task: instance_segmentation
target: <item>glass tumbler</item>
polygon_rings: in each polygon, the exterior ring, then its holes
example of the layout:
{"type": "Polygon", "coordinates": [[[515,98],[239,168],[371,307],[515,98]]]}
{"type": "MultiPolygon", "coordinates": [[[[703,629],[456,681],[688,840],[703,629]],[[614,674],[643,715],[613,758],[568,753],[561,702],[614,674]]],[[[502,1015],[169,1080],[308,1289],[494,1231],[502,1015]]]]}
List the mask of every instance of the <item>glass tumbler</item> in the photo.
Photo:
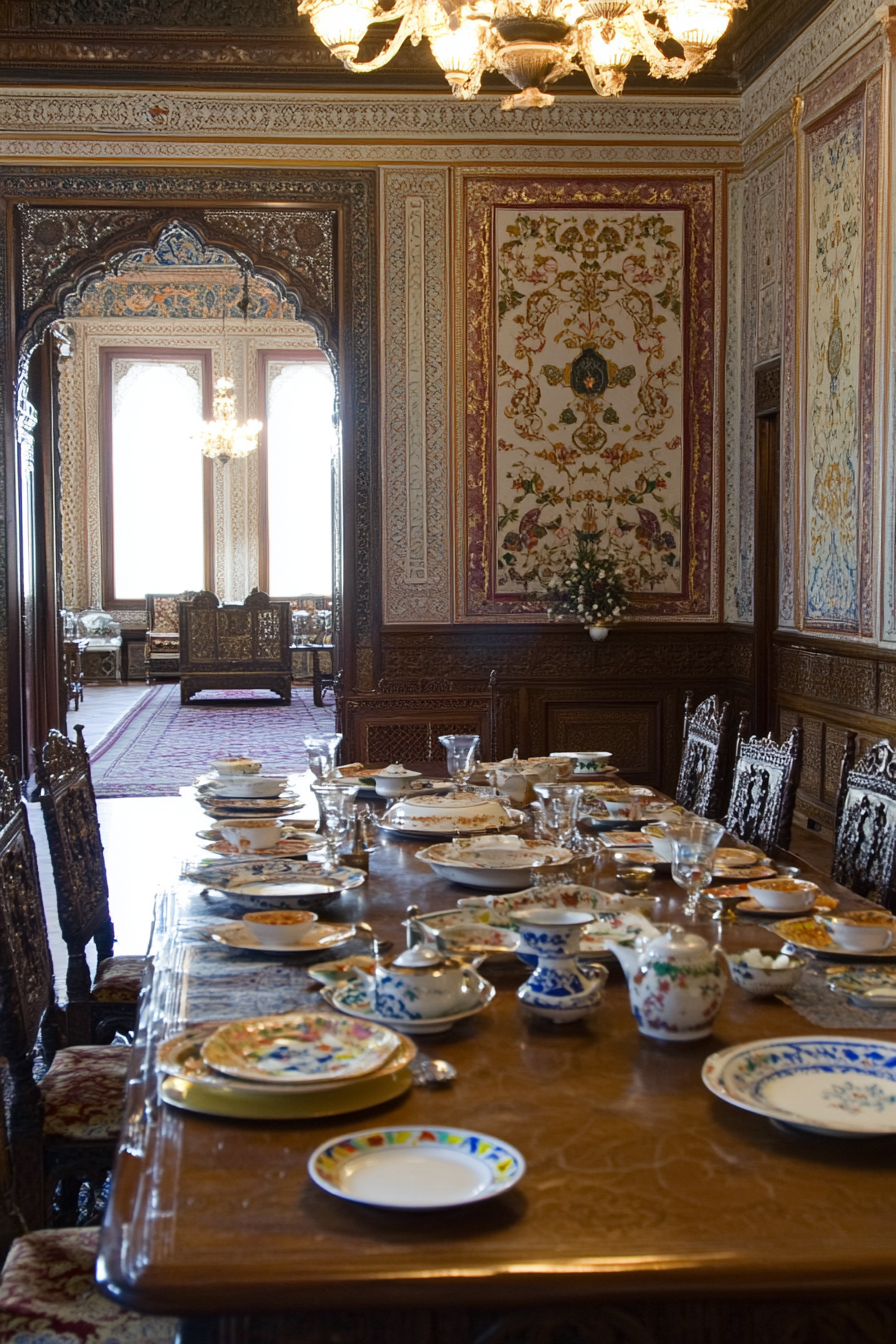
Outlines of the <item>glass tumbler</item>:
{"type": "Polygon", "coordinates": [[[480,735],[466,735],[450,734],[439,737],[439,742],[446,748],[448,773],[457,787],[461,789],[465,787],[475,770],[480,744],[480,735]]]}
{"type": "Polygon", "coordinates": [[[326,847],[326,856],[323,866],[326,871],[331,871],[339,866],[339,852],[344,846],[354,819],[354,805],[359,788],[359,784],[323,782],[311,785],[317,798],[324,827],[324,839],[326,847]]]}
{"type": "Polygon", "coordinates": [[[333,734],[319,734],[306,736],[303,740],[308,756],[308,767],[317,778],[326,782],[334,778],[336,767],[336,756],[343,734],[333,734]]]}
{"type": "Polygon", "coordinates": [[[541,802],[542,822],[546,839],[557,845],[565,847],[575,846],[578,837],[577,824],[579,805],[584,793],[583,788],[579,785],[547,784],[539,783],[534,785],[534,790],[541,802]]]}

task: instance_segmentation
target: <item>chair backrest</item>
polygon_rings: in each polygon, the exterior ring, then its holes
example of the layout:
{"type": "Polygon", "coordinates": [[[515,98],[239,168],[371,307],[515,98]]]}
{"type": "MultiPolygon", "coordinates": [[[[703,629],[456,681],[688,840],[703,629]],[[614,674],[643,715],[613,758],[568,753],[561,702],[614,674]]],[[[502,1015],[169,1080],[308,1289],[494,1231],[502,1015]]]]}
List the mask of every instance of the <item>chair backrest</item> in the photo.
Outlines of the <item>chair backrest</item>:
{"type": "MultiPolygon", "coordinates": [[[[56,730],[51,730],[40,757],[36,774],[54,874],[60,928],[68,951],[67,992],[70,1019],[75,1005],[89,1003],[91,976],[85,953],[88,942],[94,941],[99,961],[112,955],[114,932],[109,912],[107,878],[96,804],[82,726],[75,726],[76,741],[72,741],[56,730]]],[[[87,1019],[75,1033],[80,1040],[90,1040],[87,1019]]]]}
{"type": "Polygon", "coordinates": [[[181,675],[225,668],[235,671],[291,671],[290,643],[291,627],[288,601],[270,601],[267,594],[254,589],[241,605],[223,605],[212,592],[201,592],[190,601],[179,603],[180,657],[181,675]]]}
{"type": "Polygon", "coordinates": [[[0,770],[0,1005],[0,1052],[6,1059],[9,1083],[5,1100],[8,1131],[16,1174],[17,1200],[27,1227],[40,1225],[43,1196],[42,1167],[43,1108],[40,1092],[34,1078],[34,1050],[40,1033],[48,1063],[59,1042],[51,956],[33,843],[24,806],[20,801],[15,769],[0,770]]]}
{"type": "Polygon", "coordinates": [[[745,737],[747,715],[742,713],[739,726],[732,785],[726,822],[727,829],[746,843],[760,846],[767,854],[775,845],[786,849],[789,845],[802,757],[802,739],[800,727],[794,727],[786,741],[779,746],[770,734],[767,738],[745,737]]]}
{"type": "Polygon", "coordinates": [[[850,731],[846,737],[836,809],[836,824],[832,878],[858,894],[879,902],[896,912],[896,749],[885,739],[877,743],[859,761],[855,763],[856,735],[850,731]]]}
{"type": "Polygon", "coordinates": [[[723,805],[726,739],[730,717],[730,703],[722,703],[718,695],[710,697],[693,709],[693,694],[688,691],[685,701],[684,726],[681,764],[675,800],[682,806],[700,816],[717,819],[721,816],[723,805]]]}
{"type": "Polygon", "coordinates": [[[149,635],[160,635],[177,636],[179,629],[179,602],[191,600],[195,595],[195,591],[185,591],[180,593],[154,594],[146,594],[147,618],[147,627],[149,635]]]}

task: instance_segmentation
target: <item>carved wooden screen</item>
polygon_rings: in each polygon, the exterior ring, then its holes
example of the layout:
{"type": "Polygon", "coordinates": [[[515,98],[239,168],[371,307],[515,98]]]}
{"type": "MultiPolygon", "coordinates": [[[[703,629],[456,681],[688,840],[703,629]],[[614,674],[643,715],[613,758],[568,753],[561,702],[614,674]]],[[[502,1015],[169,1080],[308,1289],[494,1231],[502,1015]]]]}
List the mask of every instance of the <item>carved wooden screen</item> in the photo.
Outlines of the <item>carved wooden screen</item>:
{"type": "Polygon", "coordinates": [[[837,826],[832,874],[834,879],[861,895],[880,902],[896,912],[896,751],[887,740],[880,741],[854,766],[850,768],[850,754],[854,749],[854,734],[847,743],[837,809],[837,826]]]}
{"type": "Polygon", "coordinates": [[[802,746],[800,728],[795,726],[786,742],[780,746],[771,738],[739,738],[726,826],[745,843],[757,845],[767,852],[776,845],[786,849],[789,845],[793,814],[799,778],[802,746]]]}

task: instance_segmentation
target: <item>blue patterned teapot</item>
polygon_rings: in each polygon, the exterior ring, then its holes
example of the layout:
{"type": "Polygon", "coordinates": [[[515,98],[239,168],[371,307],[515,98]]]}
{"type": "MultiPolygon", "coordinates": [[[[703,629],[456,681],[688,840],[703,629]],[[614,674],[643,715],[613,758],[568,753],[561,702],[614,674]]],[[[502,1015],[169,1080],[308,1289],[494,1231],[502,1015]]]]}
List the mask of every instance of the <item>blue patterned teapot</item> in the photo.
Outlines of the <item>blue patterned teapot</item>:
{"type": "Polygon", "coordinates": [[[448,1016],[470,1006],[475,997],[474,988],[475,977],[464,962],[444,955],[435,949],[416,943],[393,958],[377,960],[372,974],[356,966],[355,974],[365,984],[371,1004],[381,1017],[407,1021],[448,1016]]]}
{"type": "Polygon", "coordinates": [[[537,957],[536,969],[518,990],[518,997],[533,1014],[558,1023],[578,1020],[599,1006],[608,972],[604,966],[587,967],[578,960],[581,929],[595,918],[590,911],[552,908],[527,910],[516,915],[520,931],[521,953],[537,957]]]}

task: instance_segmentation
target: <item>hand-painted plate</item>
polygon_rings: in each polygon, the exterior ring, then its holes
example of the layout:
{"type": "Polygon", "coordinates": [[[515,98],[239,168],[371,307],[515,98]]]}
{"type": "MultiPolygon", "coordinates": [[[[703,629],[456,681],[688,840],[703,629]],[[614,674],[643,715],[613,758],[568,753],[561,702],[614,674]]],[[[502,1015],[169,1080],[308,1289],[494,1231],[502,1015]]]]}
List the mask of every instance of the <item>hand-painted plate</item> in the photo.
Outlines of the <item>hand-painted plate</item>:
{"type": "Polygon", "coordinates": [[[434,817],[432,825],[421,819],[393,820],[389,822],[379,821],[378,825],[386,832],[400,836],[420,837],[427,836],[433,839],[451,839],[457,836],[477,836],[510,831],[524,824],[527,819],[525,813],[507,806],[508,823],[501,825],[483,825],[479,827],[459,826],[455,829],[446,828],[445,824],[434,817]]]}
{"type": "Polygon", "coordinates": [[[847,994],[851,1003],[862,1008],[883,1008],[896,1009],[896,967],[881,965],[873,967],[830,967],[824,974],[831,990],[847,994]]]}
{"type": "MultiPolygon", "coordinates": [[[[770,910],[763,906],[753,897],[748,897],[740,901],[736,907],[739,913],[758,918],[780,920],[784,912],[770,910]]],[[[820,892],[810,907],[803,913],[807,914],[818,913],[829,913],[838,907],[839,903],[838,899],[820,892]]],[[[749,884],[744,884],[745,889],[749,884]]],[[[711,894],[715,896],[715,890],[711,894]]]]}
{"type": "Polygon", "coordinates": [[[217,1029],[201,1048],[202,1057],[209,1066],[220,1072],[249,1081],[343,1080],[374,1072],[382,1066],[399,1045],[397,1034],[386,1027],[347,1021],[335,1015],[315,1013],[299,1013],[231,1022],[217,1029]]]}
{"type": "Polygon", "coordinates": [[[209,927],[208,932],[213,941],[231,948],[273,955],[312,953],[340,946],[349,941],[355,936],[355,926],[347,924],[331,924],[318,922],[301,941],[290,945],[271,945],[262,943],[253,933],[248,925],[241,921],[235,921],[209,927]]]}
{"type": "Polygon", "coordinates": [[[454,1128],[413,1126],[356,1131],[325,1142],[312,1153],[307,1168],[312,1179],[324,1190],[343,1199],[379,1207],[414,1209],[438,1209],[478,1202],[503,1193],[517,1183],[525,1171],[525,1162],[518,1150],[500,1140],[468,1130],[454,1128]]]}
{"type": "MultiPolygon", "coordinates": [[[[201,1054],[202,1046],[218,1028],[227,1024],[217,1021],[198,1024],[165,1041],[157,1049],[157,1064],[161,1073],[190,1082],[198,1082],[209,1088],[229,1091],[234,1095],[248,1098],[273,1095],[302,1096],[345,1088],[352,1083],[341,1080],[314,1079],[279,1083],[275,1081],[255,1082],[243,1081],[215,1071],[206,1064],[201,1054]]],[[[365,1081],[394,1074],[412,1062],[417,1053],[417,1046],[407,1037],[396,1032],[399,1043],[395,1050],[378,1070],[364,1076],[365,1081]]]]}
{"type": "Polygon", "coordinates": [[[324,1091],[316,1090],[286,1094],[273,1089],[257,1088],[250,1097],[233,1087],[213,1088],[205,1084],[175,1077],[165,1077],[161,1080],[160,1093],[163,1101],[177,1108],[201,1114],[237,1119],[270,1121],[320,1118],[357,1112],[387,1103],[404,1095],[414,1084],[411,1068],[405,1067],[396,1071],[358,1079],[324,1091]]]}
{"type": "MultiPolygon", "coordinates": [[[[823,957],[833,957],[845,963],[896,959],[896,943],[892,943],[888,948],[874,951],[849,952],[836,943],[820,920],[810,915],[791,919],[782,919],[770,925],[770,929],[781,938],[799,948],[823,957]]],[[[864,912],[850,912],[853,919],[864,912]]],[[[877,912],[867,912],[873,916],[877,912]]]]}
{"type": "Polygon", "coordinates": [[[287,838],[279,841],[271,848],[253,851],[241,851],[222,839],[203,847],[209,852],[241,862],[270,858],[296,858],[304,856],[312,849],[320,845],[319,839],[313,840],[309,838],[287,838]]]}
{"type": "Polygon", "coordinates": [[[822,1135],[850,1137],[896,1134],[896,1044],[887,1041],[833,1036],[796,1036],[755,1041],[734,1046],[710,1056],[703,1065],[702,1079],[712,1093],[731,1104],[786,1125],[822,1135]]]}

